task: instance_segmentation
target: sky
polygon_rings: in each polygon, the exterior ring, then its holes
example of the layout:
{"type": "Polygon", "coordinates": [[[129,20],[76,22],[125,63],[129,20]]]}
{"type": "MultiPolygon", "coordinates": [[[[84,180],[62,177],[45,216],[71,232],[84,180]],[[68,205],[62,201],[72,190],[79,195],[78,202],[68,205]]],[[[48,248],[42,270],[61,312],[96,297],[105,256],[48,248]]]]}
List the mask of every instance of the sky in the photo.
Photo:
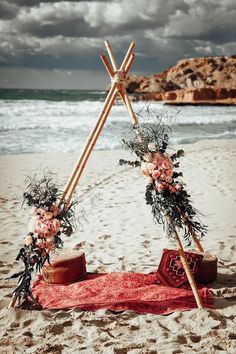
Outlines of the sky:
{"type": "Polygon", "coordinates": [[[119,63],[123,57],[132,40],[136,43],[136,59],[133,65],[131,73],[146,76],[163,70],[174,65],[178,59],[205,56],[228,55],[236,54],[236,0],[132,0],[88,1],[12,0],[0,0],[0,88],[87,89],[105,89],[109,82],[108,76],[100,58],[100,54],[105,51],[104,40],[109,39],[119,63]]]}

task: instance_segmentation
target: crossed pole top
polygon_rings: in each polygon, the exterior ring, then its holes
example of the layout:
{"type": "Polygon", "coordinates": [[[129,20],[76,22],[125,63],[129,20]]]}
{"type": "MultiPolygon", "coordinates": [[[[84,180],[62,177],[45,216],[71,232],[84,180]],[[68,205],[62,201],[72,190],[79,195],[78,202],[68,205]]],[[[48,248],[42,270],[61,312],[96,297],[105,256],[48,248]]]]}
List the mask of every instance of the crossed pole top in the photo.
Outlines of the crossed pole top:
{"type": "Polygon", "coordinates": [[[110,64],[105,53],[104,53],[100,56],[109,75],[111,79],[111,83],[117,83],[118,89],[119,90],[125,90],[127,75],[130,69],[135,58],[135,56],[132,52],[135,46],[135,42],[132,42],[120,67],[118,69],[118,65],[111,48],[109,41],[104,42],[110,59],[111,65],[110,64]]]}
{"type": "Polygon", "coordinates": [[[116,90],[123,102],[127,109],[132,121],[132,123],[139,126],[139,122],[134,112],[129,99],[126,89],[126,81],[130,70],[135,58],[135,54],[133,52],[135,46],[135,42],[131,42],[131,43],[124,59],[119,69],[118,65],[112,50],[112,48],[108,40],[104,42],[109,57],[110,59],[110,63],[105,53],[100,56],[107,71],[109,75],[111,80],[111,84],[116,86],[116,90]]]}

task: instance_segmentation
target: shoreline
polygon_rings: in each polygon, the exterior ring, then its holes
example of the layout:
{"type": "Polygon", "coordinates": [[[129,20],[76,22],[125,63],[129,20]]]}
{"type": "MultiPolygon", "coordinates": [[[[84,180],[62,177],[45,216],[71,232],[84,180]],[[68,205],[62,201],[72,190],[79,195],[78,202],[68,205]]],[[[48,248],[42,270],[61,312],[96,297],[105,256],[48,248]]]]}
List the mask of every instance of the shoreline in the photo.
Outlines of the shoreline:
{"type": "MultiPolygon", "coordinates": [[[[175,143],[171,143],[171,145],[174,149],[178,149],[180,145],[181,146],[187,147],[193,145],[200,143],[199,144],[203,143],[204,144],[209,142],[210,143],[214,144],[218,142],[230,141],[236,139],[236,135],[231,137],[221,138],[204,138],[199,140],[187,142],[185,140],[182,142],[175,143]]],[[[43,155],[48,156],[48,152],[42,151],[44,152],[32,152],[6,153],[0,153],[0,158],[6,156],[10,156],[8,157],[15,156],[29,156],[34,155],[38,157],[43,155]]],[[[96,145],[93,151],[94,153],[99,152],[99,153],[112,151],[115,152],[120,151],[120,153],[125,152],[125,150],[120,147],[111,149],[103,148],[96,149],[96,145]]],[[[65,155],[72,156],[77,154],[74,152],[64,152],[56,151],[54,152],[50,152],[50,155],[54,156],[62,154],[63,155],[65,155]]],[[[81,154],[80,153],[80,150],[79,149],[77,155],[81,154]]],[[[203,123],[201,122],[200,121],[199,125],[203,123]]]]}
{"type": "Polygon", "coordinates": [[[212,100],[206,101],[187,102],[179,101],[174,101],[162,100],[164,101],[159,101],[161,102],[165,105],[169,105],[184,106],[225,106],[229,107],[230,106],[236,106],[236,99],[234,102],[226,100],[216,100],[210,101],[212,100]]]}
{"type": "MultiPolygon", "coordinates": [[[[177,145],[185,150],[185,155],[180,161],[180,170],[184,174],[183,179],[192,198],[193,204],[203,214],[202,221],[208,225],[208,232],[202,243],[205,249],[218,257],[218,279],[213,285],[214,293],[220,296],[216,301],[217,313],[207,309],[173,313],[167,316],[160,316],[147,314],[140,315],[131,311],[115,314],[106,310],[100,310],[96,312],[82,311],[78,309],[51,311],[28,311],[17,309],[5,309],[17,280],[5,280],[9,275],[22,269],[22,264],[15,261],[16,255],[23,242],[30,216],[28,208],[21,207],[25,176],[47,166],[55,172],[60,185],[64,186],[70,174],[79,154],[36,154],[0,156],[1,179],[0,192],[1,251],[0,324],[0,344],[4,353],[42,353],[49,349],[53,352],[71,353],[75,352],[90,353],[96,350],[106,353],[130,351],[137,354],[141,350],[154,351],[158,349],[160,353],[167,353],[174,350],[185,353],[206,351],[211,352],[212,348],[221,347],[224,351],[233,353],[235,349],[234,332],[234,318],[236,303],[234,299],[236,292],[234,287],[236,267],[234,262],[236,226],[235,222],[236,206],[236,139],[227,140],[210,140],[184,145],[177,145]]],[[[77,212],[81,222],[80,228],[69,238],[65,238],[65,247],[72,248],[78,244],[85,253],[88,272],[139,272],[146,273],[156,271],[163,249],[173,247],[166,238],[161,226],[154,224],[149,206],[145,204],[144,195],[147,181],[138,168],[119,166],[117,161],[121,158],[129,158],[129,154],[123,150],[98,150],[93,152],[79,184],[77,195],[79,202],[77,212]]]]}

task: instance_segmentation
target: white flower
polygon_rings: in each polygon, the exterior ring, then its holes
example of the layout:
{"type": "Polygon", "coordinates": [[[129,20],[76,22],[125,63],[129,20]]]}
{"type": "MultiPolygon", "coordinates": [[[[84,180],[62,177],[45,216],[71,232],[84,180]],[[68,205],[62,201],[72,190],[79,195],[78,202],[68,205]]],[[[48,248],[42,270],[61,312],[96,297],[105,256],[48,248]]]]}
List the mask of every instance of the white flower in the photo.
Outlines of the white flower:
{"type": "Polygon", "coordinates": [[[33,239],[31,235],[27,235],[24,240],[25,241],[25,245],[28,246],[32,244],[33,243],[33,239]]]}

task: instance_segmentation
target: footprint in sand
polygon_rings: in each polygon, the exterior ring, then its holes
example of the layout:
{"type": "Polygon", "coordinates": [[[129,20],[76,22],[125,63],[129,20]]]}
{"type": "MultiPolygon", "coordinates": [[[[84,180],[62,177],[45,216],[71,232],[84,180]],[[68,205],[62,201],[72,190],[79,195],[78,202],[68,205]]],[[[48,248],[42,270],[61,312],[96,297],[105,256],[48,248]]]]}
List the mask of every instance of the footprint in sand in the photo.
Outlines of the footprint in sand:
{"type": "Polygon", "coordinates": [[[49,332],[54,334],[55,335],[59,335],[63,333],[66,326],[67,327],[72,326],[73,322],[70,320],[68,321],[66,321],[61,324],[56,324],[52,326],[49,328],[49,332]]]}
{"type": "Polygon", "coordinates": [[[192,335],[191,337],[190,335],[190,339],[193,343],[197,343],[201,341],[202,337],[199,335],[192,335]]]}
{"type": "MultiPolygon", "coordinates": [[[[103,235],[98,238],[101,240],[106,240],[112,237],[111,235],[103,235]]],[[[104,226],[105,226],[105,225],[104,224],[104,226]]],[[[106,226],[107,226],[107,225],[106,224],[106,226]]]]}
{"type": "Polygon", "coordinates": [[[221,251],[225,249],[225,245],[223,241],[219,241],[219,245],[220,243],[219,247],[220,251],[221,251]]]}
{"type": "Polygon", "coordinates": [[[146,240],[141,243],[146,249],[150,243],[150,241],[146,240]]]}

